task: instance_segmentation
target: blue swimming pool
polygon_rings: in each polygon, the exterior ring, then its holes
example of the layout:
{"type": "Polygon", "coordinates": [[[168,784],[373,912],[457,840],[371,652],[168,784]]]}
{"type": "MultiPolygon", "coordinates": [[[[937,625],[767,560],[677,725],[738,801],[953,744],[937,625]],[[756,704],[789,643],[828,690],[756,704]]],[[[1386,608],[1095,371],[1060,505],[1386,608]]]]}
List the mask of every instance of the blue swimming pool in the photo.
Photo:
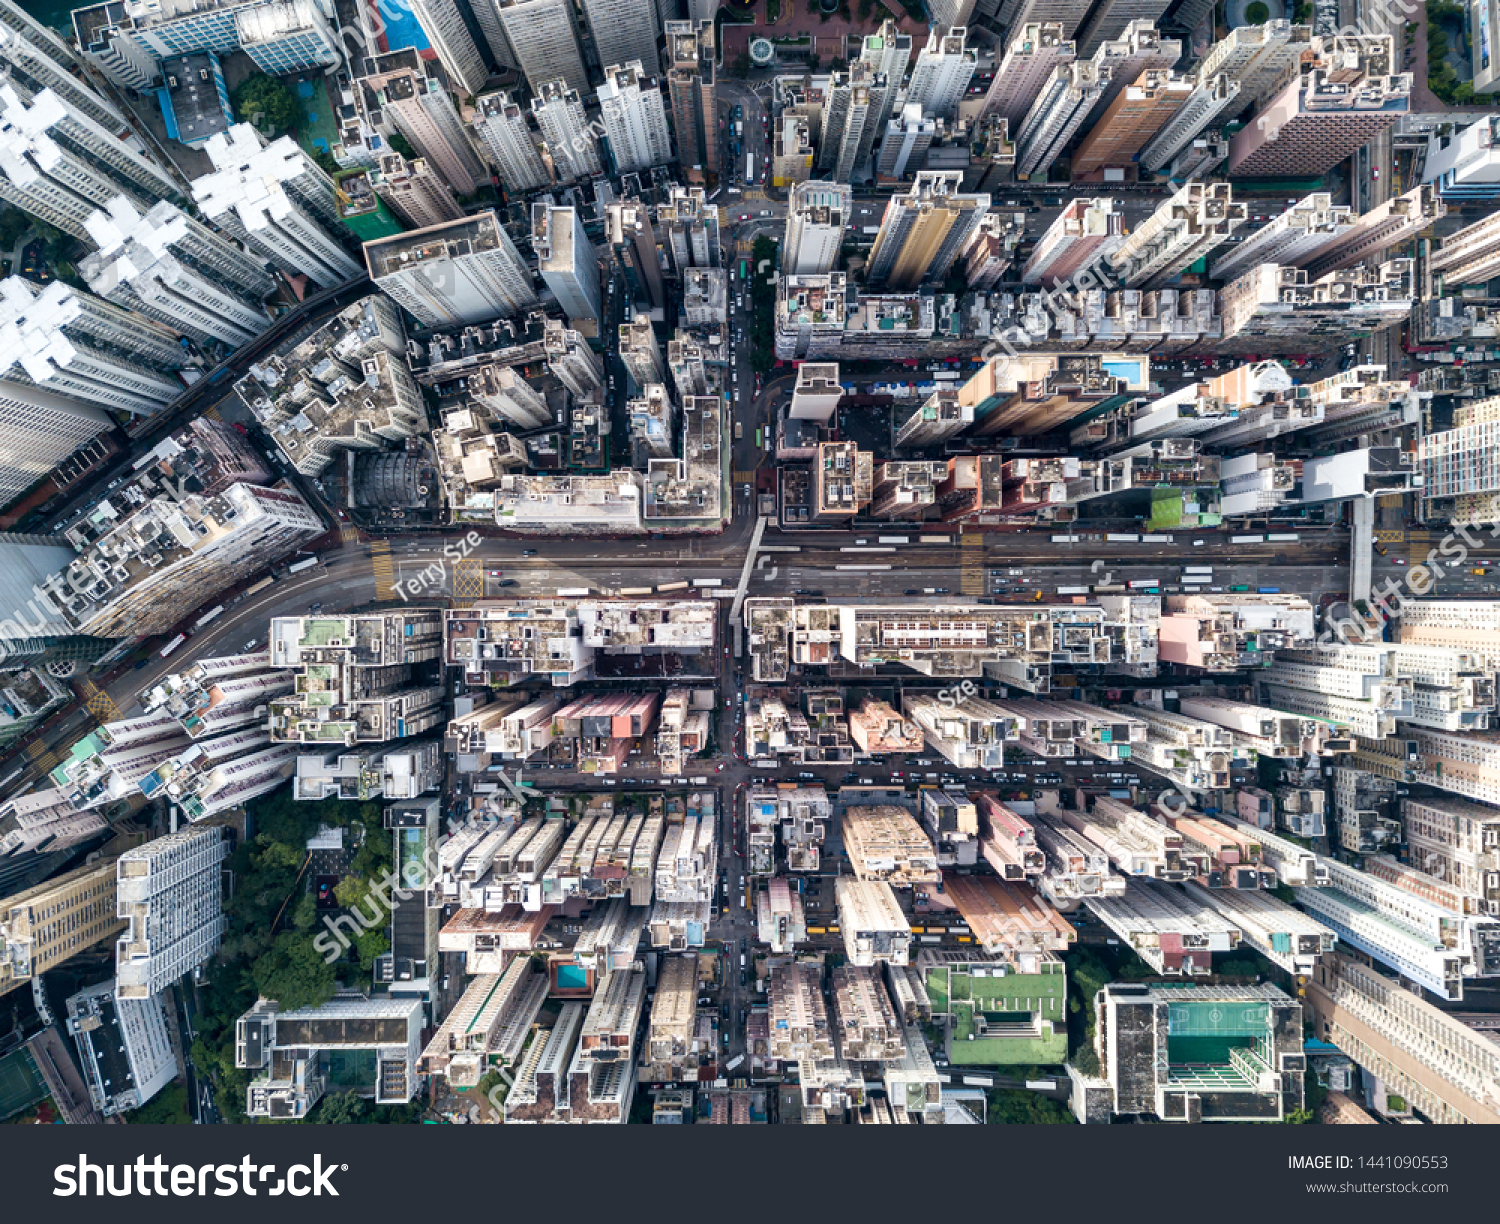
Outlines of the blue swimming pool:
{"type": "Polygon", "coordinates": [[[408,47],[421,51],[429,48],[428,39],[410,8],[400,0],[378,0],[377,11],[385,26],[388,49],[392,51],[408,47]]]}

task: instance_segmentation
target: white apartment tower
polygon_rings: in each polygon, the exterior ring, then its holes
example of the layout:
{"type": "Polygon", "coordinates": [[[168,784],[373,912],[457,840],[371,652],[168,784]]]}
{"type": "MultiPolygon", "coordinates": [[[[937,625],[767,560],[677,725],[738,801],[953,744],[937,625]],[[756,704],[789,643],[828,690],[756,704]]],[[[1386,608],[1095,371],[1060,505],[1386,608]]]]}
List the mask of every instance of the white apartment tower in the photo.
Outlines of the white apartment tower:
{"type": "Polygon", "coordinates": [[[534,94],[540,96],[544,83],[562,78],[569,88],[581,94],[589,90],[588,79],[581,56],[571,0],[494,0],[507,38],[534,94]]]}
{"type": "Polygon", "coordinates": [[[1230,184],[1222,182],[1207,183],[1189,182],[1159,206],[1151,216],[1137,227],[1108,259],[1123,285],[1137,289],[1154,288],[1186,269],[1194,260],[1220,246],[1249,218],[1246,204],[1234,201],[1230,184]]]}
{"type": "Polygon", "coordinates": [[[852,188],[843,182],[809,181],[794,186],[791,191],[786,218],[786,232],[781,254],[781,272],[790,275],[817,275],[832,271],[837,264],[852,205],[852,188]]]}
{"type": "Polygon", "coordinates": [[[1229,248],[1224,256],[1215,261],[1209,273],[1216,279],[1227,280],[1262,263],[1272,263],[1285,266],[1301,266],[1318,250],[1347,231],[1355,223],[1355,215],[1348,206],[1333,204],[1330,192],[1314,192],[1305,197],[1241,243],[1229,248]]]}
{"type": "Polygon", "coordinates": [[[105,210],[94,213],[86,224],[97,251],[80,263],[79,270],[95,294],[118,305],[136,311],[202,342],[213,340],[235,347],[263,331],[270,323],[262,302],[276,286],[259,262],[164,200],[142,216],[125,196],[117,196],[105,210]]]}
{"type": "Polygon", "coordinates": [[[15,370],[25,379],[49,391],[123,411],[150,415],[181,394],[181,385],[171,372],[183,364],[184,356],[176,333],[159,323],[56,281],[41,289],[23,278],[11,277],[0,283],[0,371],[15,370]]]}
{"type": "Polygon", "coordinates": [[[601,67],[639,62],[645,75],[653,77],[660,75],[660,64],[656,42],[661,31],[655,7],[655,0],[582,0],[587,26],[593,38],[601,67]]]}
{"type": "Polygon", "coordinates": [[[948,120],[956,117],[959,103],[964,97],[976,68],[975,52],[966,48],[966,30],[963,26],[944,29],[935,26],[931,29],[927,44],[918,54],[906,95],[905,105],[919,105],[922,114],[948,120]]]}
{"type": "Polygon", "coordinates": [[[499,171],[504,186],[511,192],[527,191],[546,185],[551,178],[532,139],[524,110],[513,100],[508,92],[500,91],[482,95],[476,99],[476,115],[473,121],[474,133],[490,161],[499,171]]]}
{"type": "Polygon", "coordinates": [[[531,101],[532,112],[544,137],[546,150],[551,159],[553,171],[560,182],[570,182],[602,174],[602,160],[597,136],[585,119],[584,108],[578,92],[561,79],[545,81],[531,101]]]}
{"type": "Polygon", "coordinates": [[[8,502],[60,466],[69,456],[112,427],[113,422],[100,408],[27,384],[0,380],[0,502],[8,502]]]}
{"type": "Polygon", "coordinates": [[[117,863],[117,913],[128,925],[116,946],[116,998],[145,999],[166,989],[184,974],[205,963],[216,952],[226,926],[222,911],[222,863],[230,851],[221,827],[195,826],[151,841],[122,855],[117,863]]]}
{"type": "Polygon", "coordinates": [[[376,284],[425,326],[473,324],[513,315],[537,305],[530,269],[500,224],[493,209],[459,220],[366,243],[364,248],[369,274],[376,284]]]}
{"type": "Polygon", "coordinates": [[[0,198],[81,240],[89,240],[84,223],[91,213],[122,193],[145,210],[160,199],[179,195],[179,188],[169,175],[112,132],[81,113],[74,113],[60,95],[46,88],[27,103],[12,84],[0,85],[0,198]]]}
{"type": "Polygon", "coordinates": [[[10,0],[0,0],[0,63],[4,63],[3,75],[27,101],[45,89],[51,89],[60,97],[71,114],[83,116],[110,132],[121,133],[129,127],[128,121],[117,107],[88,85],[80,60],[55,32],[38,22],[10,0]]]}
{"type": "MultiPolygon", "coordinates": [[[[872,74],[869,92],[869,113],[872,121],[863,125],[854,162],[856,167],[870,155],[877,134],[883,133],[885,122],[895,108],[898,93],[911,57],[911,37],[899,32],[894,21],[887,18],[876,33],[864,36],[858,61],[866,65],[872,74]]],[[[840,181],[846,181],[848,175],[834,175],[840,181]]]]}
{"type": "Polygon", "coordinates": [[[192,182],[194,197],[204,217],[237,238],[258,255],[290,274],[304,274],[328,288],[360,275],[359,264],[347,254],[337,237],[340,224],[333,181],[287,136],[266,145],[252,126],[243,123],[210,138],[203,146],[216,169],[192,182]]]}
{"type": "Polygon", "coordinates": [[[1092,61],[1075,61],[1054,69],[1052,76],[1043,85],[1020,127],[1017,140],[1017,174],[1045,176],[1053,163],[1098,103],[1109,82],[1108,70],[1096,68],[1092,61]]]}
{"type": "Polygon", "coordinates": [[[482,89],[488,76],[488,69],[455,0],[410,0],[410,7],[454,88],[460,88],[472,95],[482,89]]]}
{"type": "Polygon", "coordinates": [[[620,173],[644,169],[671,161],[672,151],[664,101],[657,80],[644,75],[639,61],[622,65],[611,65],[605,69],[605,78],[596,95],[601,110],[600,117],[616,171],[620,173]]]}
{"type": "Polygon", "coordinates": [[[597,257],[575,208],[539,202],[532,205],[532,240],[541,276],[558,301],[570,322],[589,320],[596,326],[603,316],[603,310],[597,257]]]}

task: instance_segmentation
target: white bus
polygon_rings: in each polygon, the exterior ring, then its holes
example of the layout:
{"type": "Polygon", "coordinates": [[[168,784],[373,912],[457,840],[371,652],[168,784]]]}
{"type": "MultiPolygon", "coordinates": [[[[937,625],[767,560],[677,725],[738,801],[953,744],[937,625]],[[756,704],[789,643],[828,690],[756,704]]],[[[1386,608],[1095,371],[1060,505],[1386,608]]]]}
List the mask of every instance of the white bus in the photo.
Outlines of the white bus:
{"type": "Polygon", "coordinates": [[[715,578],[701,578],[691,580],[694,587],[699,588],[723,587],[723,580],[715,578]]]}
{"type": "Polygon", "coordinates": [[[186,633],[179,633],[159,651],[159,656],[165,658],[178,648],[187,638],[186,633]]]}
{"type": "Polygon", "coordinates": [[[1265,536],[1256,534],[1258,535],[1243,535],[1231,537],[1231,544],[1239,545],[1242,544],[1256,544],[1264,542],[1265,536]]]}
{"type": "Polygon", "coordinates": [[[1147,579],[1143,580],[1131,580],[1128,584],[1129,588],[1134,589],[1144,589],[1156,587],[1160,586],[1160,581],[1156,579],[1147,579]]]}
{"type": "Polygon", "coordinates": [[[193,626],[195,630],[200,629],[218,617],[224,610],[224,605],[221,604],[203,615],[196,620],[193,626]]]}
{"type": "Polygon", "coordinates": [[[289,566],[287,572],[289,574],[297,573],[318,565],[318,558],[315,556],[310,556],[289,566]]]}
{"type": "Polygon", "coordinates": [[[1090,593],[1090,587],[1086,586],[1069,586],[1056,588],[1056,594],[1060,596],[1083,595],[1090,593]]]}
{"type": "Polygon", "coordinates": [[[681,581],[672,583],[658,584],[656,587],[656,593],[662,593],[687,589],[690,584],[686,581],[681,581]]]}
{"type": "Polygon", "coordinates": [[[585,597],[589,595],[590,591],[590,587],[584,586],[585,587],[563,588],[558,588],[557,593],[558,598],[579,597],[585,597]]]}

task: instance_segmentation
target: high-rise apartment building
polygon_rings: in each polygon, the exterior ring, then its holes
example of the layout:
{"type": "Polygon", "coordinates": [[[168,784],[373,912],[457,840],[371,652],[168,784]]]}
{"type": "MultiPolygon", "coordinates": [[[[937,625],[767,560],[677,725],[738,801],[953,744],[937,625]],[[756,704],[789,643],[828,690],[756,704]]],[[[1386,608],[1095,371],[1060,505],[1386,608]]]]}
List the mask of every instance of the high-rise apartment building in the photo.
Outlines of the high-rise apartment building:
{"type": "Polygon", "coordinates": [[[42,587],[78,632],[104,637],[132,637],[164,632],[181,619],[184,606],[194,606],[323,532],[324,524],[296,492],[237,483],[212,496],[153,497],[116,522],[84,524],[69,530],[82,551],[65,572],[49,579],[42,587]]]}
{"type": "Polygon", "coordinates": [[[648,315],[634,314],[631,322],[620,324],[618,349],[621,361],[635,386],[642,391],[651,384],[666,383],[666,372],[661,349],[648,315]]]}
{"type": "Polygon", "coordinates": [[[0,327],[0,370],[14,370],[40,388],[76,399],[139,414],[152,414],[181,394],[181,385],[172,372],[183,365],[185,357],[176,333],[151,318],[132,312],[54,280],[43,289],[18,276],[0,281],[0,303],[4,304],[5,322],[0,327]]]}
{"type": "Polygon", "coordinates": [[[1408,111],[1412,84],[1411,73],[1397,73],[1393,39],[1389,36],[1314,37],[1312,63],[1299,75],[1285,84],[1231,141],[1227,173],[1239,176],[1311,176],[1323,173],[1397,122],[1408,111]]]}
{"type": "Polygon", "coordinates": [[[1347,1054],[1388,1093],[1398,1094],[1433,1124],[1500,1124],[1500,1047],[1488,1033],[1475,1030],[1375,968],[1341,953],[1321,959],[1305,994],[1316,1026],[1316,1036],[1347,1054]]]}
{"type": "Polygon", "coordinates": [[[876,153],[875,168],[878,181],[907,179],[925,164],[929,148],[941,132],[942,121],[923,114],[918,104],[909,104],[902,107],[899,115],[886,121],[880,145],[876,153]]]}
{"type": "Polygon", "coordinates": [[[1196,139],[1225,112],[1235,108],[1240,98],[1241,85],[1225,72],[1206,77],[1200,68],[1192,79],[1193,87],[1173,114],[1169,116],[1160,129],[1142,148],[1139,159],[1142,167],[1153,173],[1159,172],[1181,154],[1190,153],[1196,139]]]}
{"type": "MultiPolygon", "coordinates": [[[[490,181],[444,84],[414,52],[410,49],[372,58],[369,62],[373,70],[358,81],[367,113],[379,112],[378,126],[391,126],[407,138],[421,157],[459,194],[468,195],[490,181]]],[[[450,6],[454,0],[442,0],[450,6]]]]}
{"type": "Polygon", "coordinates": [[[0,62],[4,63],[3,75],[28,101],[44,89],[52,89],[72,113],[84,116],[112,133],[124,133],[130,125],[120,110],[89,84],[83,72],[81,60],[56,32],[36,20],[11,0],[0,3],[0,62]]]}
{"type": "MultiPolygon", "coordinates": [[[[862,126],[854,156],[854,165],[859,166],[870,156],[877,136],[883,134],[885,121],[894,110],[897,96],[911,57],[911,36],[899,32],[895,22],[887,18],[876,33],[864,36],[857,63],[864,64],[872,75],[869,80],[869,121],[862,126]]],[[[834,174],[835,181],[849,181],[850,174],[834,174]]]]}
{"type": "Polygon", "coordinates": [[[866,127],[882,127],[872,104],[871,89],[884,83],[875,79],[868,65],[857,61],[848,71],[832,74],[822,117],[822,135],[819,143],[818,170],[833,181],[851,181],[858,162],[860,144],[866,127]]]}
{"type": "Polygon", "coordinates": [[[161,78],[161,61],[174,53],[203,50],[221,54],[242,49],[258,70],[274,76],[307,71],[317,75],[343,62],[338,35],[330,23],[331,10],[309,0],[288,0],[278,3],[232,0],[228,3],[206,3],[188,6],[143,5],[129,8],[104,2],[73,10],[72,26],[80,52],[114,84],[145,93],[161,78]]]}
{"type": "Polygon", "coordinates": [[[426,36],[428,44],[445,71],[452,87],[473,95],[482,89],[488,76],[488,69],[467,25],[457,0],[410,0],[410,10],[426,36]]]}
{"type": "Polygon", "coordinates": [[[947,273],[991,203],[989,195],[963,193],[961,172],[919,172],[914,186],[903,195],[893,196],[887,206],[869,258],[868,275],[870,284],[885,284],[896,290],[913,289],[925,280],[941,280],[947,273]]]}
{"type": "Polygon", "coordinates": [[[531,101],[532,112],[544,137],[546,151],[551,160],[553,171],[561,182],[572,182],[602,173],[602,160],[597,136],[585,119],[584,108],[577,90],[569,87],[563,79],[545,81],[531,101]]]}
{"type": "Polygon", "coordinates": [[[122,195],[87,221],[88,230],[98,250],[81,262],[78,269],[96,295],[174,328],[200,342],[214,340],[235,347],[266,329],[270,321],[261,302],[274,291],[275,283],[256,259],[163,200],[143,215],[122,195]]]}
{"type": "Polygon", "coordinates": [[[414,228],[423,228],[462,218],[464,214],[447,182],[434,173],[425,158],[417,158],[409,162],[398,153],[393,152],[381,155],[376,166],[368,172],[368,180],[378,196],[401,218],[414,228]]]}
{"type": "Polygon", "coordinates": [[[75,954],[116,935],[122,927],[121,916],[116,915],[116,859],[107,857],[0,900],[0,996],[37,979],[75,954]]]}
{"type": "Polygon", "coordinates": [[[466,218],[364,244],[365,258],[372,280],[425,326],[481,323],[516,314],[538,304],[530,269],[491,209],[466,218]]]}
{"type": "Polygon", "coordinates": [[[186,973],[205,963],[216,951],[226,926],[222,911],[222,863],[231,850],[222,827],[196,826],[152,840],[123,854],[117,862],[117,913],[129,925],[116,944],[116,998],[141,1000],[161,992],[186,973]]]}
{"type": "Polygon", "coordinates": [[[1442,240],[1440,247],[1429,259],[1429,269],[1434,273],[1441,273],[1445,284],[1463,285],[1485,283],[1500,272],[1500,211],[1459,230],[1442,240]]]}
{"type": "Polygon", "coordinates": [[[702,186],[683,187],[675,184],[669,188],[667,200],[658,205],[656,212],[656,238],[667,254],[670,275],[685,279],[689,269],[719,268],[722,263],[717,209],[709,205],[702,186]]]}
{"type": "Polygon", "coordinates": [[[8,502],[63,465],[70,456],[113,427],[113,421],[97,406],[32,385],[0,379],[0,505],[8,502]]]}
{"type": "Polygon", "coordinates": [[[585,23],[594,44],[600,67],[640,62],[644,75],[654,77],[662,73],[656,45],[660,27],[654,0],[582,0],[585,23]]]}
{"type": "Polygon", "coordinates": [[[492,164],[498,169],[504,186],[511,192],[524,192],[546,185],[551,178],[531,137],[525,112],[505,90],[482,95],[476,99],[476,113],[473,124],[475,135],[492,164]]]}
{"type": "Polygon", "coordinates": [[[667,78],[679,159],[688,182],[701,182],[706,175],[717,175],[720,170],[714,24],[710,21],[666,22],[667,78]]]}
{"type": "Polygon", "coordinates": [[[639,63],[607,66],[604,79],[596,94],[606,141],[617,173],[641,170],[671,161],[671,141],[659,81],[643,74],[639,63]]]}
{"type": "Polygon", "coordinates": [[[1348,231],[1355,222],[1353,211],[1347,206],[1335,206],[1328,192],[1314,192],[1305,197],[1242,242],[1233,246],[1211,266],[1210,272],[1213,277],[1227,280],[1263,263],[1274,263],[1286,266],[1302,266],[1318,251],[1348,231]]]}
{"type": "Polygon", "coordinates": [[[1290,342],[1322,352],[1397,323],[1410,314],[1415,293],[1413,260],[1395,259],[1373,268],[1348,268],[1312,280],[1304,270],[1262,263],[1224,286],[1219,295],[1222,336],[1213,346],[1219,352],[1266,353],[1290,342]]]}
{"type": "Polygon", "coordinates": [[[905,105],[919,107],[921,115],[950,120],[956,117],[959,103],[966,93],[976,68],[975,52],[966,48],[966,28],[935,26],[930,29],[927,45],[919,51],[906,92],[905,105]]]}
{"type": "Polygon", "coordinates": [[[241,124],[210,138],[204,147],[215,169],[192,182],[194,197],[203,217],[241,241],[247,248],[291,275],[303,274],[330,288],[360,274],[359,264],[343,249],[335,185],[330,177],[307,156],[289,135],[267,144],[250,124],[241,124]]]}
{"type": "Polygon", "coordinates": [[[798,184],[791,189],[786,218],[786,232],[781,251],[781,270],[786,274],[805,275],[830,272],[837,265],[844,236],[847,230],[852,202],[852,189],[844,183],[811,181],[798,184]]]}
{"type": "Polygon", "coordinates": [[[1079,57],[1092,57],[1106,41],[1127,38],[1132,28],[1148,30],[1155,36],[1154,25],[1171,0],[1099,0],[1092,7],[1088,21],[1077,30],[1076,39],[1079,57]]]}
{"type": "Polygon", "coordinates": [[[153,160],[119,138],[117,129],[107,129],[84,113],[71,110],[64,98],[49,88],[26,101],[13,84],[0,85],[0,199],[83,241],[90,241],[84,221],[94,212],[122,193],[144,211],[159,200],[180,195],[176,181],[153,160]]]}
{"type": "Polygon", "coordinates": [[[387,296],[375,293],[350,304],[310,334],[257,362],[235,386],[240,396],[292,466],[307,476],[318,476],[349,451],[377,451],[427,432],[426,408],[403,355],[404,337],[399,310],[387,296]],[[308,411],[310,403],[319,406],[316,414],[308,411]]]}
{"type": "Polygon", "coordinates": [[[1050,23],[1012,27],[1011,40],[986,94],[982,108],[983,115],[997,114],[1006,119],[1012,133],[1018,132],[1023,121],[1044,86],[1053,76],[1056,68],[1070,64],[1077,58],[1075,44],[1064,35],[1062,24],[1050,23]]]}
{"type": "Polygon", "coordinates": [[[1017,132],[1017,174],[1026,176],[1039,175],[1044,177],[1098,103],[1109,80],[1109,70],[1096,68],[1092,61],[1075,61],[1054,69],[1052,76],[1043,85],[1017,132]]]}
{"type": "Polygon", "coordinates": [[[1106,38],[1088,55],[1097,69],[1109,68],[1108,81],[1095,114],[1096,124],[1122,91],[1138,82],[1141,74],[1149,70],[1169,71],[1182,57],[1183,45],[1177,39],[1163,39],[1149,21],[1136,19],[1128,22],[1118,35],[1106,38]]]}
{"type": "Polygon", "coordinates": [[[1420,184],[1408,192],[1391,198],[1360,216],[1345,231],[1329,238],[1306,259],[1305,266],[1310,277],[1318,277],[1361,261],[1379,258],[1393,246],[1413,240],[1419,233],[1443,218],[1447,211],[1443,199],[1430,184],[1420,184]]]}
{"type": "Polygon", "coordinates": [[[272,743],[349,747],[417,736],[443,725],[443,684],[431,664],[442,656],[442,616],[436,608],[407,608],[374,614],[272,618],[269,645],[272,662],[278,667],[299,669],[296,692],[269,701],[269,729],[272,743]],[[431,675],[424,679],[415,674],[419,669],[431,675]]]}
{"type": "Polygon", "coordinates": [[[1096,172],[1106,167],[1123,168],[1133,164],[1139,151],[1177,110],[1191,93],[1193,87],[1190,78],[1180,76],[1164,68],[1144,70],[1134,81],[1115,94],[1072,155],[1071,168],[1074,177],[1096,172]]]}
{"type": "Polygon", "coordinates": [[[1108,259],[1118,279],[1129,288],[1154,288],[1176,276],[1201,256],[1222,245],[1249,216],[1246,204],[1233,200],[1230,183],[1193,183],[1185,184],[1127,237],[1108,259]]]}
{"type": "Polygon", "coordinates": [[[576,209],[539,202],[532,205],[532,242],[540,274],[573,326],[591,325],[587,330],[596,331],[604,315],[597,257],[576,209]]]}
{"type": "Polygon", "coordinates": [[[583,94],[590,89],[582,58],[571,0],[494,0],[498,8],[500,21],[510,45],[534,95],[541,96],[546,83],[562,79],[570,90],[583,94]]]}
{"type": "Polygon", "coordinates": [[[1022,271],[1021,280],[1028,284],[1054,284],[1069,280],[1082,268],[1105,260],[1124,241],[1123,218],[1118,200],[1077,198],[1069,202],[1039,239],[1022,271]]]}

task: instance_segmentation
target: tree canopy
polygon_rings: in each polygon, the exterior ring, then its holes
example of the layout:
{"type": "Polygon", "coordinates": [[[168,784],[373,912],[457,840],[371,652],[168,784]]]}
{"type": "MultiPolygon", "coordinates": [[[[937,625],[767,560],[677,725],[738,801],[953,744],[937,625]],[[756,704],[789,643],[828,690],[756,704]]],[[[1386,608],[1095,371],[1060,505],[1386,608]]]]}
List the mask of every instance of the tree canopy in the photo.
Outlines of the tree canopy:
{"type": "Polygon", "coordinates": [[[250,75],[231,95],[231,106],[235,116],[239,121],[252,123],[262,131],[273,137],[298,130],[303,120],[303,111],[293,91],[281,80],[263,73],[250,75]]]}

